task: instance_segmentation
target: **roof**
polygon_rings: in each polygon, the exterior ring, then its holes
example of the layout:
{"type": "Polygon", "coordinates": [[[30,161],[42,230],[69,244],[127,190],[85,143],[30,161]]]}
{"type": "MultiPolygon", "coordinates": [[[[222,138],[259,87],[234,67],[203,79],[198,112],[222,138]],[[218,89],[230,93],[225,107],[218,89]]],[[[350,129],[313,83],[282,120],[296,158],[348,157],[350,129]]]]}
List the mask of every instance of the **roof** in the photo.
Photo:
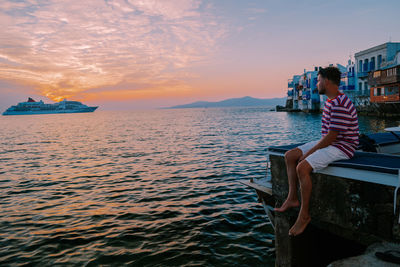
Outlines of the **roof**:
{"type": "Polygon", "coordinates": [[[363,56],[363,55],[386,48],[390,44],[396,44],[400,45],[400,42],[389,42],[376,46],[372,47],[365,50],[363,50],[359,52],[355,53],[355,57],[363,56]]]}

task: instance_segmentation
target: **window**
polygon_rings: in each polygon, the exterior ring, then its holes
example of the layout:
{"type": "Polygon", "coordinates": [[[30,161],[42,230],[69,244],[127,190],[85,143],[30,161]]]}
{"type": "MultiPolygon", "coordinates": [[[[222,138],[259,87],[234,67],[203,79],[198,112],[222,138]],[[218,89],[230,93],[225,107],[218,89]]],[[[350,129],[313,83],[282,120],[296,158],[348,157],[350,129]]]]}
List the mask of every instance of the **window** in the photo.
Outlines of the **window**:
{"type": "Polygon", "coordinates": [[[374,88],[373,93],[374,96],[379,96],[383,95],[384,89],[385,88],[381,88],[377,87],[379,88],[374,88]]]}
{"type": "Polygon", "coordinates": [[[375,70],[375,57],[372,57],[370,63],[370,70],[375,70]]]}
{"type": "Polygon", "coordinates": [[[387,76],[392,76],[393,74],[393,69],[388,69],[387,72],[387,76]]]}
{"type": "Polygon", "coordinates": [[[389,88],[385,88],[385,95],[398,95],[399,93],[399,88],[397,87],[387,87],[389,88]]]}
{"type": "Polygon", "coordinates": [[[377,67],[380,68],[381,67],[382,59],[382,55],[378,55],[377,62],[378,67],[377,65],[377,67]]]}
{"type": "Polygon", "coordinates": [[[362,60],[359,60],[359,67],[358,71],[361,72],[363,71],[363,64],[362,60]]]}
{"type": "Polygon", "coordinates": [[[360,90],[361,92],[362,88],[362,83],[360,81],[358,90],[360,90]]]}
{"type": "Polygon", "coordinates": [[[376,71],[373,73],[373,77],[376,78],[380,77],[381,76],[381,72],[380,71],[376,71]]]}

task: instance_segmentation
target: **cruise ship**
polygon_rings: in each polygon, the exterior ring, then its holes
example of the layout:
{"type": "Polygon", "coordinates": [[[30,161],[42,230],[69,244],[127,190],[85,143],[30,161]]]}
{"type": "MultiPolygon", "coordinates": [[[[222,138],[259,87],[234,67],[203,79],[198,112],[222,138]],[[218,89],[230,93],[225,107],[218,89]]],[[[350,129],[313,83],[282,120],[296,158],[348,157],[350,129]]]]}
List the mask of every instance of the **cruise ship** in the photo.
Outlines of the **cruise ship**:
{"type": "Polygon", "coordinates": [[[2,115],[22,115],[41,114],[45,114],[68,113],[78,113],[91,112],[95,111],[98,107],[90,107],[81,103],[77,101],[68,101],[65,99],[57,103],[51,104],[46,104],[42,101],[37,102],[31,98],[28,98],[28,101],[19,103],[8,108],[2,115]]]}

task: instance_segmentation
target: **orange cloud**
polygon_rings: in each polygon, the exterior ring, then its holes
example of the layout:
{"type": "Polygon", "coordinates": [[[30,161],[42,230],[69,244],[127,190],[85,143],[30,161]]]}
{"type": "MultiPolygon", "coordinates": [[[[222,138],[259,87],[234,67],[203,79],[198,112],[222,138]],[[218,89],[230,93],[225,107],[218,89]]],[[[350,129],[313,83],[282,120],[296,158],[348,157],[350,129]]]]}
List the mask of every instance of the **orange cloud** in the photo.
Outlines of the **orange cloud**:
{"type": "Polygon", "coordinates": [[[77,98],[83,99],[89,101],[97,101],[106,99],[112,101],[120,101],[132,99],[141,99],[168,98],[185,97],[191,95],[193,92],[193,88],[185,83],[178,80],[171,80],[169,81],[164,81],[154,84],[150,87],[139,88],[133,89],[112,89],[114,90],[107,89],[103,90],[99,89],[90,90],[76,95],[77,98]]]}
{"type": "Polygon", "coordinates": [[[90,99],[101,97],[138,98],[174,94],[186,94],[189,87],[185,81],[185,77],[193,75],[189,73],[182,75],[182,70],[193,63],[204,60],[211,55],[220,39],[224,37],[226,32],[223,26],[218,24],[206,8],[200,8],[202,1],[192,0],[168,0],[126,1],[118,0],[105,2],[92,0],[74,2],[68,1],[52,1],[43,5],[32,0],[21,3],[3,2],[0,14],[0,22],[3,28],[0,45],[0,79],[31,85],[43,95],[57,102],[63,98],[83,97],[90,99]],[[111,92],[92,93],[92,88],[110,87],[111,92]],[[178,79],[181,86],[167,87],[158,84],[166,84],[178,79]],[[133,90],[120,90],[119,85],[132,88],[140,88],[133,90]]]}

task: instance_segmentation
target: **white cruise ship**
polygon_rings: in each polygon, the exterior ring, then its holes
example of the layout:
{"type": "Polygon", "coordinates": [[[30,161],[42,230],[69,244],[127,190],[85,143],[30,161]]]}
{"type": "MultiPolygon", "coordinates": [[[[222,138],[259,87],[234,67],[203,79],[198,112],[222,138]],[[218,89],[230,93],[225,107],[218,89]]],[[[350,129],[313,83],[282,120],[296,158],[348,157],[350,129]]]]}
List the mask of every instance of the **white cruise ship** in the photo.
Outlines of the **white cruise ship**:
{"type": "Polygon", "coordinates": [[[91,112],[95,111],[98,107],[90,107],[81,103],[77,101],[68,101],[65,99],[57,103],[51,104],[46,104],[42,101],[37,102],[31,98],[28,98],[28,101],[19,103],[8,108],[2,115],[20,115],[43,114],[66,113],[78,113],[91,112]]]}

